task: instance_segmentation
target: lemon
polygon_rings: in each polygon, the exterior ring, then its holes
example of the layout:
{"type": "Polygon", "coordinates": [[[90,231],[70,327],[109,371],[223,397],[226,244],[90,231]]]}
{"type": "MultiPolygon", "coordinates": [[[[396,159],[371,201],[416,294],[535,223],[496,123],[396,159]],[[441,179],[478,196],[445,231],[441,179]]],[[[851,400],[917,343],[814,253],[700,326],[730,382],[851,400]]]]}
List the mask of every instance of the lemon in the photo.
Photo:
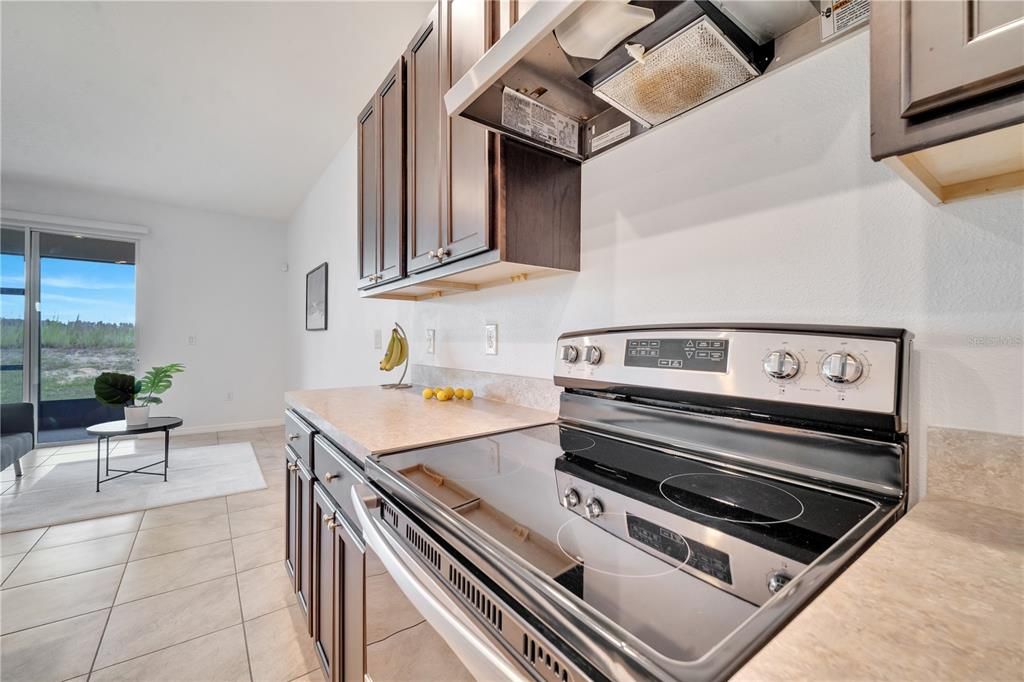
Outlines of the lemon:
{"type": "Polygon", "coordinates": [[[463,390],[463,399],[468,400],[472,399],[474,394],[473,390],[468,388],[467,388],[463,390]]]}
{"type": "Polygon", "coordinates": [[[430,388],[425,388],[422,392],[423,398],[428,400],[434,397],[434,391],[430,388]]]}
{"type": "Polygon", "coordinates": [[[460,399],[464,398],[464,393],[465,393],[463,388],[456,388],[454,391],[454,397],[458,399],[460,399]]]}
{"type": "Polygon", "coordinates": [[[446,389],[442,389],[436,396],[438,400],[443,401],[448,401],[453,396],[446,389]]]}
{"type": "Polygon", "coordinates": [[[450,386],[446,386],[444,389],[446,392],[450,394],[450,396],[453,396],[455,392],[455,389],[450,386]]]}
{"type": "Polygon", "coordinates": [[[433,390],[435,394],[435,395],[440,393],[445,389],[442,387],[435,387],[433,390]]]}

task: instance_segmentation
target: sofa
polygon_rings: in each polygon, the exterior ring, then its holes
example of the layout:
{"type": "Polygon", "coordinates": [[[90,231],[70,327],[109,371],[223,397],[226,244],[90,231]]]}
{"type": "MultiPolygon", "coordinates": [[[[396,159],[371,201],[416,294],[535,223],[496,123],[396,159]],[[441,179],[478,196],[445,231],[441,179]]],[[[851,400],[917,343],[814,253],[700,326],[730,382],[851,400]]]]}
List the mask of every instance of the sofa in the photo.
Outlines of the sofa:
{"type": "Polygon", "coordinates": [[[23,472],[19,459],[35,448],[34,433],[35,429],[34,410],[32,403],[9,403],[0,406],[0,470],[4,470],[13,463],[16,476],[21,477],[23,472]]]}

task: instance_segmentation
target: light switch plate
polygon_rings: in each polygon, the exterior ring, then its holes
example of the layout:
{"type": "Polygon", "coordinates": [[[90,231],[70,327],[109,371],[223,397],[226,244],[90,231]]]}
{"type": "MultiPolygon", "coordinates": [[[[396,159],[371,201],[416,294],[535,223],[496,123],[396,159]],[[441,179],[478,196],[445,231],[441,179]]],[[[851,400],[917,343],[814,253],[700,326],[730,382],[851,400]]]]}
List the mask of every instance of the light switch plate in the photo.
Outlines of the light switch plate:
{"type": "Polygon", "coordinates": [[[498,352],[498,324],[488,324],[484,326],[485,332],[485,354],[492,355],[496,355],[498,352]]]}
{"type": "Polygon", "coordinates": [[[379,329],[374,329],[373,344],[375,349],[379,350],[382,349],[382,331],[379,329]]]}
{"type": "Polygon", "coordinates": [[[435,354],[435,329],[426,329],[426,354],[432,355],[435,354]]]}

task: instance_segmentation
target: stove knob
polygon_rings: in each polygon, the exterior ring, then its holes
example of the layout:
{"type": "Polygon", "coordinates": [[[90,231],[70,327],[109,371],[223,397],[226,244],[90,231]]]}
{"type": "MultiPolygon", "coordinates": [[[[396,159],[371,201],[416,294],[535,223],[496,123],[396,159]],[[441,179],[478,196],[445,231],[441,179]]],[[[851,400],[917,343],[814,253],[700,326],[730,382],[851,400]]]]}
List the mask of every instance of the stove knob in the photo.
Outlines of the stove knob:
{"type": "Polygon", "coordinates": [[[788,575],[782,572],[773,572],[768,577],[767,585],[770,592],[774,594],[780,591],[791,579],[788,575]]]}
{"type": "Polygon", "coordinates": [[[839,385],[852,384],[862,377],[863,366],[860,360],[852,354],[845,352],[838,352],[828,355],[821,363],[821,373],[824,378],[831,383],[839,385]]]}
{"type": "Polygon", "coordinates": [[[580,504],[580,498],[577,490],[569,486],[564,492],[562,499],[563,506],[570,510],[580,504]]]}
{"type": "Polygon", "coordinates": [[[789,379],[794,377],[798,374],[800,367],[800,361],[792,354],[788,352],[780,350],[770,352],[763,362],[763,370],[771,377],[777,379],[789,379]]]}
{"type": "Polygon", "coordinates": [[[598,518],[604,511],[603,505],[598,498],[590,497],[585,504],[585,509],[587,518],[592,519],[598,518]]]}
{"type": "Polygon", "coordinates": [[[586,345],[584,348],[584,361],[590,365],[596,365],[600,363],[602,358],[602,352],[598,346],[586,345]]]}
{"type": "Polygon", "coordinates": [[[572,345],[563,345],[561,348],[561,360],[570,364],[576,363],[579,357],[579,352],[577,347],[572,345]]]}

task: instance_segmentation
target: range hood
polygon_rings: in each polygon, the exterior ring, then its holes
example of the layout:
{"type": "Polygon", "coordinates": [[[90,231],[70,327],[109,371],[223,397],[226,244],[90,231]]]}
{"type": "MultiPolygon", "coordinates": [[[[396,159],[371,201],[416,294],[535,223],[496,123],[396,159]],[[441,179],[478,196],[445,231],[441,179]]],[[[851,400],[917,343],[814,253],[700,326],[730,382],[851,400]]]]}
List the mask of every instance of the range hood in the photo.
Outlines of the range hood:
{"type": "Polygon", "coordinates": [[[582,162],[762,75],[776,60],[776,38],[819,19],[818,7],[809,0],[685,0],[681,1],[571,0],[539,0],[444,96],[449,115],[460,115],[499,132],[582,162]]]}

